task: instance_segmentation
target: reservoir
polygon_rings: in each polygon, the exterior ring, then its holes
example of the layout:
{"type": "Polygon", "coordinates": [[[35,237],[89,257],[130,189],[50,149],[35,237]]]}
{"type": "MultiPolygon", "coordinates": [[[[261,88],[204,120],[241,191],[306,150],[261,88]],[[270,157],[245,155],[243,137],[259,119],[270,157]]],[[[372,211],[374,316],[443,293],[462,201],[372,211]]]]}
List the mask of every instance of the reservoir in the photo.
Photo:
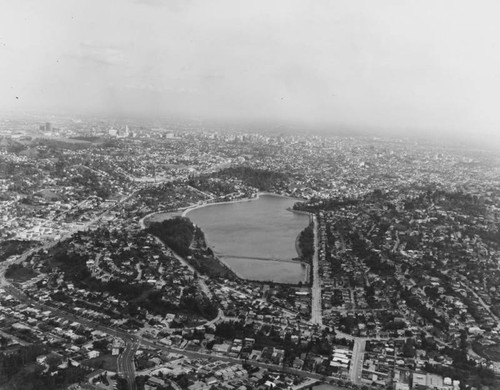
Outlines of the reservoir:
{"type": "Polygon", "coordinates": [[[306,282],[307,266],[293,259],[298,257],[295,245],[296,238],[299,234],[309,223],[309,216],[288,211],[297,200],[295,199],[266,194],[249,201],[215,204],[195,209],[188,212],[186,216],[203,230],[208,244],[220,259],[240,277],[245,279],[286,283],[306,282]]]}

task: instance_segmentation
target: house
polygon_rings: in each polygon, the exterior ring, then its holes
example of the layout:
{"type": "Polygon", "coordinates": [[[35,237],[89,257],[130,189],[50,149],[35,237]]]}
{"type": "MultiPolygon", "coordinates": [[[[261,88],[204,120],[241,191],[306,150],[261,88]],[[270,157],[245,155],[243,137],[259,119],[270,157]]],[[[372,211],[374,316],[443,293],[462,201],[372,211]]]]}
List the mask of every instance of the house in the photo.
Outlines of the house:
{"type": "Polygon", "coordinates": [[[100,352],[96,350],[90,350],[88,353],[88,358],[90,359],[98,357],[100,354],[100,352]]]}
{"type": "Polygon", "coordinates": [[[148,379],[147,384],[153,387],[157,387],[164,386],[165,384],[163,380],[159,378],[152,376],[148,379]]]}
{"type": "Polygon", "coordinates": [[[36,361],[37,363],[42,365],[45,364],[46,358],[47,360],[47,355],[41,355],[37,357],[36,356],[36,361]]]}

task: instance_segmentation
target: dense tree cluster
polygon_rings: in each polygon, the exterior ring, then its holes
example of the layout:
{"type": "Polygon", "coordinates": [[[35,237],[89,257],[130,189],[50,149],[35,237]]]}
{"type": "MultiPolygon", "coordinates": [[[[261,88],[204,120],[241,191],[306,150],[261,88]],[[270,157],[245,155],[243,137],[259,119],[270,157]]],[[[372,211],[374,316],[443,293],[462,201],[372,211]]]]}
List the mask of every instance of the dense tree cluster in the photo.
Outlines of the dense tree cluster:
{"type": "MultiPolygon", "coordinates": [[[[428,188],[421,188],[421,192],[418,196],[412,197],[408,197],[404,202],[404,207],[406,211],[412,211],[418,209],[425,209],[431,205],[435,205],[447,210],[459,210],[469,215],[483,215],[486,211],[486,201],[478,196],[464,193],[460,191],[447,191],[430,187],[428,188]]],[[[394,207],[391,202],[395,196],[399,196],[401,192],[384,192],[380,189],[376,189],[371,192],[358,197],[344,198],[332,198],[326,199],[312,198],[306,202],[299,202],[294,205],[294,209],[312,212],[321,211],[335,210],[341,207],[345,207],[354,206],[362,204],[371,204],[375,203],[383,205],[388,208],[394,207]]]]}
{"type": "Polygon", "coordinates": [[[187,218],[181,217],[177,217],[165,220],[161,222],[157,222],[151,223],[147,230],[150,233],[160,238],[164,243],[181,256],[187,256],[191,254],[190,246],[194,236],[195,228],[191,221],[187,218]]]}
{"type": "Polygon", "coordinates": [[[23,282],[30,279],[35,276],[37,275],[34,271],[30,269],[25,267],[21,264],[17,264],[15,263],[9,265],[4,275],[8,278],[13,279],[17,281],[23,282]]]}
{"type": "Polygon", "coordinates": [[[202,191],[209,192],[217,196],[222,196],[230,193],[235,192],[235,188],[234,184],[228,182],[217,178],[211,177],[211,175],[202,175],[198,176],[193,176],[189,178],[188,183],[191,186],[197,189],[202,191]]]}
{"type": "Polygon", "coordinates": [[[421,317],[441,330],[447,330],[448,324],[444,317],[438,315],[434,310],[429,308],[424,304],[415,296],[407,289],[401,289],[401,299],[404,299],[407,305],[418,313],[421,317]]]}
{"type": "Polygon", "coordinates": [[[339,199],[335,198],[325,199],[319,199],[314,197],[306,202],[298,202],[294,204],[293,209],[299,211],[305,211],[314,213],[323,210],[327,211],[330,210],[334,210],[340,207],[357,205],[360,201],[356,199],[339,199]]]}
{"type": "MultiPolygon", "coordinates": [[[[91,274],[86,265],[87,258],[72,252],[63,244],[54,247],[44,271],[57,269],[63,272],[66,280],[75,284],[76,286],[103,293],[108,293],[128,303],[124,312],[133,318],[141,315],[144,309],[152,313],[163,315],[167,313],[176,313],[193,314],[207,318],[214,318],[217,314],[217,308],[203,296],[188,297],[189,287],[185,290],[181,302],[177,305],[164,298],[163,292],[144,282],[132,282],[114,278],[106,282],[95,278],[91,274]]],[[[70,303],[68,296],[57,289],[50,297],[57,301],[70,303]]],[[[92,308],[84,301],[78,301],[78,306],[92,308]]],[[[110,312],[106,312],[113,317],[117,314],[110,312]]]]}
{"type": "Polygon", "coordinates": [[[227,182],[232,179],[240,180],[244,185],[255,188],[261,191],[269,191],[280,188],[288,183],[290,179],[289,175],[279,172],[269,170],[254,168],[246,166],[238,166],[226,168],[214,173],[190,179],[189,183],[196,188],[212,192],[233,192],[233,186],[227,182]],[[209,180],[211,179],[220,179],[219,181],[209,180]]]}
{"type": "Polygon", "coordinates": [[[186,310],[192,313],[195,313],[205,318],[210,320],[215,318],[218,313],[218,309],[216,305],[208,299],[205,295],[197,294],[194,286],[190,286],[183,291],[183,295],[179,306],[184,310],[186,310]]]}
{"type": "Polygon", "coordinates": [[[20,240],[7,240],[0,242],[0,262],[4,261],[9,257],[15,255],[21,254],[32,246],[36,245],[37,243],[36,241],[20,240]]]}
{"type": "Polygon", "coordinates": [[[36,357],[46,352],[46,347],[41,344],[37,344],[19,348],[16,352],[10,353],[12,352],[7,353],[7,352],[0,353],[0,385],[1,383],[1,379],[9,379],[21,369],[24,365],[35,361],[36,357]]]}
{"type": "Polygon", "coordinates": [[[237,278],[230,269],[215,258],[212,250],[207,248],[203,231],[192,223],[188,218],[182,217],[176,217],[174,218],[165,220],[161,222],[151,223],[147,230],[150,233],[158,237],[169,247],[175,252],[186,259],[196,270],[202,274],[212,277],[219,277],[231,279],[237,278]]]}
{"type": "Polygon", "coordinates": [[[47,353],[46,347],[39,344],[35,344],[21,347],[15,351],[12,351],[0,353],[0,388],[33,390],[44,389],[51,390],[66,388],[70,384],[82,381],[86,373],[82,368],[70,365],[65,369],[58,369],[54,375],[51,371],[62,361],[54,355],[49,355],[46,362],[49,366],[49,372],[45,372],[42,366],[35,364],[36,357],[47,353]]]}
{"type": "Polygon", "coordinates": [[[301,258],[308,261],[311,261],[314,254],[314,238],[313,225],[311,224],[305,228],[300,234],[298,242],[299,247],[301,254],[301,258]]]}
{"type": "Polygon", "coordinates": [[[267,191],[277,187],[289,180],[289,176],[284,173],[244,166],[232,167],[224,169],[216,173],[217,177],[224,179],[234,177],[243,181],[247,185],[258,189],[262,191],[267,191]]]}
{"type": "Polygon", "coordinates": [[[390,275],[394,274],[395,270],[394,266],[383,260],[379,253],[376,252],[369,248],[367,242],[361,238],[359,232],[352,232],[349,237],[351,241],[353,254],[357,255],[360,259],[364,259],[365,264],[370,267],[370,270],[375,273],[383,275],[390,275]]]}
{"type": "Polygon", "coordinates": [[[412,210],[424,207],[430,204],[435,204],[447,210],[459,210],[471,215],[484,215],[486,209],[485,204],[485,200],[475,195],[468,194],[461,191],[456,191],[452,192],[433,188],[428,188],[427,190],[417,197],[405,201],[405,210],[412,210]]]}

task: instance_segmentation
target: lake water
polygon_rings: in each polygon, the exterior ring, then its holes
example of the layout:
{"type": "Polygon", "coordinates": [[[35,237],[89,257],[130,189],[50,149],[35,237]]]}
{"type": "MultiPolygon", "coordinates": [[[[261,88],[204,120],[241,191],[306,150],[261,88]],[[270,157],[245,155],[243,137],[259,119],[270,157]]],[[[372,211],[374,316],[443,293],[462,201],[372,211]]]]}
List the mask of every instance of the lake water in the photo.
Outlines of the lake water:
{"type": "Polygon", "coordinates": [[[306,281],[307,271],[307,266],[297,261],[290,261],[298,256],[295,246],[296,239],[299,234],[309,223],[309,216],[288,211],[297,200],[288,198],[270,195],[262,195],[257,199],[232,203],[215,204],[192,210],[186,215],[204,231],[208,244],[222,261],[226,264],[240,277],[246,279],[287,283],[296,283],[306,281]]]}

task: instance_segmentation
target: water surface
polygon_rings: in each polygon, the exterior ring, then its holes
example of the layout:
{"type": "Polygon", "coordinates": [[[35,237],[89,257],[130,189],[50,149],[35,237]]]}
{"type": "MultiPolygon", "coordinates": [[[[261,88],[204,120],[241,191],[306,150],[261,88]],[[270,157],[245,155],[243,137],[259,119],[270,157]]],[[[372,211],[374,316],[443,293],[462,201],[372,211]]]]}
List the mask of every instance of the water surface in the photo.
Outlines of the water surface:
{"type": "Polygon", "coordinates": [[[295,245],[296,238],[309,222],[309,216],[288,211],[297,200],[273,195],[261,195],[258,199],[240,202],[216,204],[192,210],[186,215],[204,231],[208,244],[222,261],[230,267],[238,276],[247,279],[288,283],[297,283],[301,281],[305,281],[307,269],[301,262],[291,260],[298,257],[295,245]]]}

